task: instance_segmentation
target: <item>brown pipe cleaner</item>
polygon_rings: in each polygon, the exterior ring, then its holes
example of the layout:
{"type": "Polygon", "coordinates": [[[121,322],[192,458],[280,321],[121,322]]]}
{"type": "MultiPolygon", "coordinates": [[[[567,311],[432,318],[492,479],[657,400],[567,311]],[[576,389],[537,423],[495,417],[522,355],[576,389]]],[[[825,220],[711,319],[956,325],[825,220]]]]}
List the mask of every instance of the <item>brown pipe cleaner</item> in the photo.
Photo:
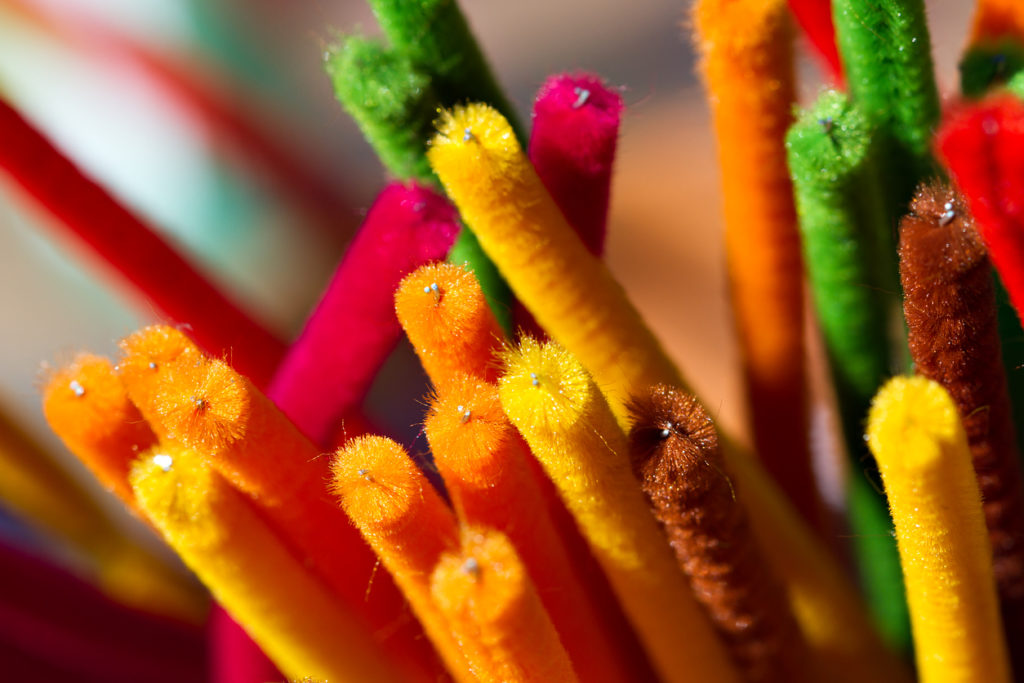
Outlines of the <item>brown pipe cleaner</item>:
{"type": "Polygon", "coordinates": [[[899,254],[909,346],[918,373],[942,384],[953,397],[964,424],[981,493],[986,522],[993,549],[994,571],[1011,650],[1021,649],[1024,623],[1024,490],[998,334],[994,289],[988,257],[963,200],[945,185],[935,184],[920,187],[911,205],[911,213],[901,221],[899,254]]]}
{"type": "Polygon", "coordinates": [[[785,588],[773,575],[757,546],[721,454],[717,431],[709,415],[692,395],[660,384],[632,401],[630,408],[634,424],[630,433],[630,455],[633,467],[653,511],[662,526],[691,585],[698,601],[702,604],[747,681],[759,683],[810,681],[807,649],[789,605],[785,588]]]}

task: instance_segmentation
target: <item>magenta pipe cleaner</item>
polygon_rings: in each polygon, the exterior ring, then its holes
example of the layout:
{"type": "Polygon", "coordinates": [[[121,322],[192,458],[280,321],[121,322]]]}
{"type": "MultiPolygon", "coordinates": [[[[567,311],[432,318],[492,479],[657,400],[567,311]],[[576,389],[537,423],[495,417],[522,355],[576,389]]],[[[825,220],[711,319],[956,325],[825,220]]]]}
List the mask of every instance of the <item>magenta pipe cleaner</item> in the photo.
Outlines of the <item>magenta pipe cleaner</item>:
{"type": "Polygon", "coordinates": [[[404,277],[426,262],[445,258],[458,232],[457,212],[442,196],[422,186],[392,183],[381,192],[356,235],[312,315],[281,364],[268,390],[268,396],[314,443],[329,444],[338,419],[359,406],[378,371],[402,335],[394,310],[393,293],[404,277]]]}
{"type": "Polygon", "coordinates": [[[566,218],[592,253],[600,257],[604,249],[612,169],[623,107],[621,95],[605,86],[598,77],[587,74],[551,76],[542,86],[534,104],[529,156],[540,178],[566,218]]]}

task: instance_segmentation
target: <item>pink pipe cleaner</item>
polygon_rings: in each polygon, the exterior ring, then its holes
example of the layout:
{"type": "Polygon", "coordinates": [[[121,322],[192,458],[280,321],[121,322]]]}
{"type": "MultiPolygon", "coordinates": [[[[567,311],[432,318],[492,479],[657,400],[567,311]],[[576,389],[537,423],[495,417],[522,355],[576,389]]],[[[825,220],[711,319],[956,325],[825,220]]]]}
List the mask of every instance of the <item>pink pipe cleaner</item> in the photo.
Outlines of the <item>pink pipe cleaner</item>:
{"type": "Polygon", "coordinates": [[[541,87],[534,104],[529,156],[540,178],[570,224],[593,254],[600,256],[604,250],[612,170],[623,106],[621,95],[605,86],[598,77],[587,74],[551,76],[541,87]]]}
{"type": "Polygon", "coordinates": [[[324,295],[284,359],[268,390],[268,395],[308,438],[319,444],[330,443],[338,419],[357,408],[368,391],[377,372],[402,335],[394,310],[393,293],[404,277],[427,262],[446,257],[459,228],[456,210],[441,196],[425,187],[392,183],[380,193],[326,289],[324,295]]]}

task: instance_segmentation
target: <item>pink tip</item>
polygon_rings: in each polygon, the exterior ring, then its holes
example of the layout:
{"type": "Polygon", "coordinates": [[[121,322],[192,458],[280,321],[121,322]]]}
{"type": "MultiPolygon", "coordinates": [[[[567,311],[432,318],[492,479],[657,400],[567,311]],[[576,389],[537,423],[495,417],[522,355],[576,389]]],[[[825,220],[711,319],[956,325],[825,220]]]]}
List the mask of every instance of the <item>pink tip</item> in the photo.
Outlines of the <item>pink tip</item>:
{"type": "Polygon", "coordinates": [[[46,224],[65,229],[113,267],[172,321],[189,325],[196,342],[213,354],[229,356],[234,367],[258,384],[266,384],[284,350],[283,343],[242,311],[201,275],[161,237],[80,170],[48,140],[4,101],[0,99],[0,169],[6,170],[14,181],[57,220],[46,224]]]}
{"type": "Polygon", "coordinates": [[[999,273],[1019,318],[1024,311],[1024,103],[1009,95],[999,95],[979,104],[962,107],[950,112],[937,135],[936,142],[939,153],[966,199],[993,264],[999,273]]]}
{"type": "Polygon", "coordinates": [[[596,255],[602,255],[604,247],[612,170],[623,106],[622,99],[618,93],[606,87],[596,76],[580,74],[551,76],[541,88],[534,105],[529,155],[542,181],[570,224],[577,232],[589,250],[596,255]]]}
{"type": "Polygon", "coordinates": [[[322,445],[330,442],[337,420],[359,406],[377,373],[402,334],[393,303],[394,292],[404,277],[425,263],[446,257],[459,229],[457,213],[446,199],[425,187],[392,183],[381,192],[340,264],[313,314],[281,365],[268,391],[270,398],[311,440],[322,445]]]}

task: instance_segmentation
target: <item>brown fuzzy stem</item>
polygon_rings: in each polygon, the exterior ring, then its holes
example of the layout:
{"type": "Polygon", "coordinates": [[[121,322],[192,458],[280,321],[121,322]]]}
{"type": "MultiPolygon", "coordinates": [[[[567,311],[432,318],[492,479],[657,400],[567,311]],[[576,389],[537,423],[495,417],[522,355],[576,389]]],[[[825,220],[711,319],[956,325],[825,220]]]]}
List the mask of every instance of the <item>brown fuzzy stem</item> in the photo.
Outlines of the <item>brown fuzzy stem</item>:
{"type": "Polygon", "coordinates": [[[631,462],[646,496],[670,542],[699,602],[703,605],[746,680],[759,683],[810,680],[807,648],[790,608],[784,587],[768,568],[750,530],[747,518],[721,454],[717,431],[710,417],[693,396],[660,384],[632,402],[631,462]]]}
{"type": "Polygon", "coordinates": [[[962,199],[946,186],[936,184],[919,188],[908,216],[901,221],[900,265],[910,349],[918,373],[941,383],[954,399],[965,428],[981,493],[993,554],[994,570],[1011,647],[1017,645],[1024,622],[1024,491],[998,335],[994,289],[988,256],[962,199]]]}
{"type": "Polygon", "coordinates": [[[900,256],[910,348],[918,373],[940,382],[954,398],[964,422],[984,503],[985,513],[993,545],[996,578],[1002,594],[1016,599],[1024,595],[1024,505],[1015,436],[1001,357],[991,270],[985,251],[962,201],[945,187],[933,186],[920,189],[912,205],[912,213],[901,222],[900,256]]]}

